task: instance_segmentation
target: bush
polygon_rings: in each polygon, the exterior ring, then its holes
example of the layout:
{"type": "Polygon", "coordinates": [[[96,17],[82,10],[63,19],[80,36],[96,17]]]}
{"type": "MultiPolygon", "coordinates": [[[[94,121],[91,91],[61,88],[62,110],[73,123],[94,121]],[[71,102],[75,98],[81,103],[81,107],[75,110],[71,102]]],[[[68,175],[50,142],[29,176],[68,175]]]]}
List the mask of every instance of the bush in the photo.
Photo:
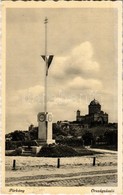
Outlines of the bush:
{"type": "Polygon", "coordinates": [[[13,151],[11,150],[12,151],[6,150],[5,153],[6,156],[16,156],[16,151],[14,149],[13,151]]]}
{"type": "Polygon", "coordinates": [[[25,141],[6,141],[5,146],[5,150],[15,150],[17,148],[24,146],[36,146],[39,144],[34,140],[29,140],[25,141]]]}
{"type": "Polygon", "coordinates": [[[20,147],[15,150],[16,154],[17,155],[21,155],[23,151],[22,147],[20,147]]]}
{"type": "Polygon", "coordinates": [[[81,156],[92,155],[97,154],[100,152],[91,151],[87,149],[81,148],[77,148],[75,149],[71,147],[64,145],[51,144],[49,145],[44,145],[41,149],[37,155],[39,157],[68,157],[81,156]]]}
{"type": "Polygon", "coordinates": [[[77,156],[80,154],[72,148],[68,146],[62,145],[57,145],[51,144],[49,145],[44,145],[41,149],[37,155],[37,156],[50,157],[66,157],[77,156]]]}
{"type": "Polygon", "coordinates": [[[79,146],[83,147],[83,139],[82,138],[80,139],[81,138],[72,137],[70,138],[62,136],[61,138],[60,136],[56,138],[56,143],[63,144],[64,145],[76,147],[74,146],[78,147],[79,146]]]}
{"type": "Polygon", "coordinates": [[[7,150],[5,153],[6,156],[17,156],[21,155],[23,151],[21,147],[18,148],[12,151],[7,150]]]}
{"type": "Polygon", "coordinates": [[[5,150],[15,150],[17,148],[22,146],[22,142],[20,141],[6,141],[5,146],[5,150]]]}

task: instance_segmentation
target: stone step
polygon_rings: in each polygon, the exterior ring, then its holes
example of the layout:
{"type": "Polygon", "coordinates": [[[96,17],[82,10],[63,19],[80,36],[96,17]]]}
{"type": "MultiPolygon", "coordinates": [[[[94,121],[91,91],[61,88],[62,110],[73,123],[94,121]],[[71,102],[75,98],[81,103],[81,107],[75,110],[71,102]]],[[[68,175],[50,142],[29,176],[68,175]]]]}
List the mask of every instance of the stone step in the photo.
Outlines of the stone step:
{"type": "Polygon", "coordinates": [[[23,151],[23,153],[32,153],[32,150],[25,150],[27,151],[23,151]]]}
{"type": "Polygon", "coordinates": [[[22,153],[21,156],[32,156],[32,153],[22,153]]]}
{"type": "Polygon", "coordinates": [[[40,146],[47,144],[46,143],[46,141],[42,140],[36,140],[37,144],[40,146]]]}
{"type": "Polygon", "coordinates": [[[22,156],[32,156],[32,150],[25,150],[27,151],[23,151],[22,156]]]}

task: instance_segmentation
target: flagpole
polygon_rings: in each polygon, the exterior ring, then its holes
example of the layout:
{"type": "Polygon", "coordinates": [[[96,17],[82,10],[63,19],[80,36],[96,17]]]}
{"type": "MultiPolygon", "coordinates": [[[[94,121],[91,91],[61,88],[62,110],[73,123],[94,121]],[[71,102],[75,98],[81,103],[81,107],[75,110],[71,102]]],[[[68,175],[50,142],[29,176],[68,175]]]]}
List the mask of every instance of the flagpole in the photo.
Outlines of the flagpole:
{"type": "Polygon", "coordinates": [[[45,67],[45,92],[44,97],[45,95],[44,100],[44,112],[47,113],[47,70],[48,72],[47,68],[48,70],[47,57],[47,25],[48,21],[47,16],[44,21],[45,27],[45,64],[46,62],[45,67]]]}
{"type": "MultiPolygon", "coordinates": [[[[47,56],[47,27],[48,21],[47,16],[44,21],[45,29],[45,55],[41,55],[41,56],[45,62],[44,75],[45,73],[44,78],[44,105],[45,121],[43,117],[43,120],[44,124],[43,122],[42,126],[43,127],[39,126],[41,131],[43,131],[42,136],[43,137],[44,135],[44,139],[48,144],[50,143],[54,143],[54,141],[52,139],[52,121],[49,120],[49,117],[51,114],[48,115],[47,106],[47,85],[48,69],[50,66],[54,56],[52,55],[47,56]]],[[[52,120],[52,117],[51,118],[52,120]]]]}

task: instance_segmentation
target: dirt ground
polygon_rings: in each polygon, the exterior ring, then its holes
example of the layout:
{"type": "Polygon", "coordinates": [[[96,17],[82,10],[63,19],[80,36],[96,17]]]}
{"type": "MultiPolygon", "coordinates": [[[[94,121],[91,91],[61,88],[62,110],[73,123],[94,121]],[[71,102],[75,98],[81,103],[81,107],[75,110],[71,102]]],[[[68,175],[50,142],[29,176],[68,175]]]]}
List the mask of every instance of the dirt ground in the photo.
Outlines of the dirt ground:
{"type": "Polygon", "coordinates": [[[97,165],[93,166],[93,156],[74,157],[64,158],[60,158],[60,166],[61,167],[57,168],[57,163],[58,159],[56,158],[31,157],[18,156],[14,157],[8,156],[6,158],[6,162],[5,166],[6,172],[6,186],[62,186],[117,186],[117,153],[113,153],[107,152],[105,153],[96,155],[96,164],[97,165]],[[12,170],[13,160],[16,160],[16,170],[12,170]]]}

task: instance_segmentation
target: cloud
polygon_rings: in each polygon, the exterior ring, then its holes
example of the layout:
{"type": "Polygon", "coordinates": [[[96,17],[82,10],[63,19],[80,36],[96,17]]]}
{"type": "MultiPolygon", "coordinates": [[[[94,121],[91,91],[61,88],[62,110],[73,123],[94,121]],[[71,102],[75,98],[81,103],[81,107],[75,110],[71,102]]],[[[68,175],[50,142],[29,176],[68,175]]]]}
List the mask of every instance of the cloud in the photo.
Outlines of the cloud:
{"type": "MultiPolygon", "coordinates": [[[[66,98],[70,96],[69,95],[73,96],[77,95],[78,97],[84,90],[84,93],[88,93],[89,90],[96,91],[97,94],[99,94],[103,87],[103,84],[101,80],[99,80],[98,76],[100,73],[100,66],[98,62],[94,59],[94,50],[92,45],[90,42],[86,41],[87,42],[82,42],[81,44],[77,45],[73,48],[71,50],[69,53],[69,56],[55,57],[54,55],[54,59],[49,71],[49,75],[50,79],[49,84],[50,85],[48,90],[50,94],[54,95],[54,99],[55,99],[57,95],[57,98],[60,91],[61,91],[65,93],[64,95],[65,97],[62,101],[62,102],[67,101],[66,98]],[[53,87],[51,84],[52,82],[54,85],[53,87]]],[[[54,101],[59,101],[59,102],[62,100],[57,99],[54,101]]]]}
{"type": "Polygon", "coordinates": [[[44,102],[44,90],[43,86],[37,85],[26,89],[16,90],[16,92],[13,91],[14,96],[10,96],[7,101],[6,112],[6,131],[13,131],[17,129],[19,130],[20,129],[26,130],[31,123],[35,124],[36,126],[38,125],[37,120],[37,113],[43,110],[44,102]]]}
{"type": "Polygon", "coordinates": [[[50,74],[52,78],[59,79],[64,77],[64,72],[66,64],[66,61],[67,57],[55,57],[55,55],[51,66],[49,70],[50,71],[49,75],[50,74]]]}
{"type": "MultiPolygon", "coordinates": [[[[109,115],[111,114],[112,110],[111,101],[109,101],[113,94],[110,94],[111,92],[104,88],[103,84],[105,84],[103,80],[99,79],[99,75],[101,74],[101,70],[100,65],[94,58],[94,50],[92,44],[89,42],[84,42],[79,45],[75,47],[69,52],[69,56],[64,56],[54,57],[52,64],[49,69],[48,82],[48,111],[52,112],[54,116],[54,121],[61,120],[75,120],[75,110],[80,109],[83,115],[88,113],[88,104],[94,97],[98,99],[106,107],[111,108],[108,111],[109,115]]],[[[29,87],[29,88],[17,90],[15,88],[7,100],[7,125],[11,130],[18,129],[26,129],[28,125],[32,123],[37,126],[38,125],[37,120],[37,116],[38,112],[44,111],[44,83],[40,84],[42,85],[37,85],[29,87]]],[[[24,88],[26,86],[26,82],[25,84],[24,88]]]]}
{"type": "Polygon", "coordinates": [[[72,77],[78,75],[83,75],[85,74],[89,76],[93,76],[98,73],[100,69],[100,65],[96,61],[93,56],[94,56],[93,52],[94,53],[92,45],[90,42],[84,42],[79,45],[73,48],[69,54],[69,56],[61,57],[54,57],[54,60],[51,73],[51,76],[55,78],[56,79],[60,79],[66,77],[64,76],[72,77]]]}
{"type": "Polygon", "coordinates": [[[83,89],[81,90],[85,89],[100,90],[102,89],[102,85],[101,81],[94,79],[84,79],[80,77],[78,77],[74,78],[69,84],[69,87],[73,89],[83,89]]]}

